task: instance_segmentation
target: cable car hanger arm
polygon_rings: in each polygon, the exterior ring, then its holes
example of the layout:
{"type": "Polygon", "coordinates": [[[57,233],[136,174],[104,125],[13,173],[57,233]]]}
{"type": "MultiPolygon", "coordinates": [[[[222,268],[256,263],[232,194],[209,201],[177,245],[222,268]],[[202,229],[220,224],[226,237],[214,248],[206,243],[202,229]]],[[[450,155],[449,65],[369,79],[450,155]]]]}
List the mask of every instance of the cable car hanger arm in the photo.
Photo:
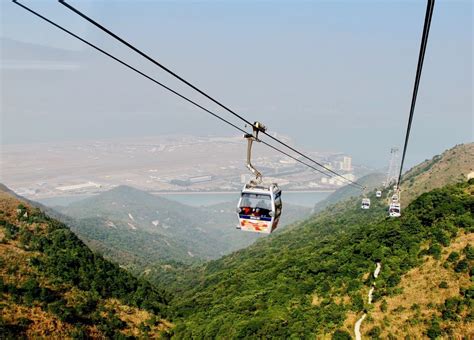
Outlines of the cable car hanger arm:
{"type": "Polygon", "coordinates": [[[246,138],[248,143],[247,150],[247,154],[246,165],[249,170],[256,176],[255,183],[256,184],[261,183],[262,181],[262,176],[260,172],[252,165],[251,160],[252,146],[254,141],[261,142],[258,138],[258,133],[261,132],[265,132],[266,128],[264,125],[259,122],[256,122],[252,125],[253,129],[253,133],[251,134],[246,134],[245,133],[244,138],[246,138]]]}
{"type": "MultiPolygon", "coordinates": [[[[143,57],[179,80],[199,93],[224,109],[250,126],[254,126],[251,122],[211,96],[171,70],[133,45],[99,23],[86,15],[68,3],[64,0],[58,0],[58,2],[84,19],[108,34],[143,57]]],[[[327,171],[349,183],[362,189],[364,188],[364,186],[356,182],[349,179],[307,156],[296,149],[274,137],[265,131],[262,131],[266,136],[289,149],[308,160],[321,167],[327,171]]]]}

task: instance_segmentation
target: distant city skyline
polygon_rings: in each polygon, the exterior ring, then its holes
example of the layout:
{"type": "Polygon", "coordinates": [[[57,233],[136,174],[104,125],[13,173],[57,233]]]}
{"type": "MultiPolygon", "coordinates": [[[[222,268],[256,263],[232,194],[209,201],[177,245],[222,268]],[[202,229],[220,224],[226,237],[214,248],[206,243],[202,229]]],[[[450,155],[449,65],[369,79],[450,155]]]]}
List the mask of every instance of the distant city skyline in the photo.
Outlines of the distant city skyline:
{"type": "MultiPolygon", "coordinates": [[[[145,50],[252,121],[259,120],[268,126],[270,132],[290,136],[297,147],[303,149],[339,151],[353,156],[352,163],[380,167],[388,165],[391,147],[402,147],[414,79],[426,1],[307,2],[299,1],[254,2],[244,1],[169,2],[161,1],[70,1],[107,26],[145,50]]],[[[69,38],[10,2],[2,1],[2,79],[1,102],[2,144],[53,142],[76,140],[180,134],[234,136],[238,133],[217,121],[69,38]]],[[[407,168],[450,147],[473,139],[472,92],[472,1],[438,1],[435,9],[406,164],[407,168]]],[[[54,1],[23,1],[28,5],[121,57],[214,110],[213,106],[102,34],[54,1]]]]}

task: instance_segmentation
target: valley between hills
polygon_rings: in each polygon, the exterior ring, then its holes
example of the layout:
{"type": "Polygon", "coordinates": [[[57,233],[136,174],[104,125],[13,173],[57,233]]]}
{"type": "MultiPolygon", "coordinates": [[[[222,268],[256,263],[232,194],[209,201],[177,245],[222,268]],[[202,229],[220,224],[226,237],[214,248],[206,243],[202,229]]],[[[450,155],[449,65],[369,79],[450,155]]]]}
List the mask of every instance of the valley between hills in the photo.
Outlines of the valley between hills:
{"type": "Polygon", "coordinates": [[[166,200],[156,201],[136,189],[123,187],[83,204],[55,211],[17,196],[3,186],[0,196],[0,215],[1,307],[0,332],[2,338],[177,338],[316,338],[349,339],[355,337],[354,328],[356,321],[366,314],[360,328],[362,338],[472,338],[474,334],[474,288],[472,284],[474,257],[474,179],[468,179],[474,170],[474,143],[457,146],[409,170],[402,181],[402,201],[406,196],[401,219],[387,218],[387,191],[381,199],[375,198],[376,178],[368,195],[372,202],[371,210],[360,210],[360,196],[344,188],[337,191],[303,220],[289,219],[286,226],[268,237],[240,236],[236,238],[217,223],[213,225],[206,222],[211,213],[197,209],[192,211],[192,217],[178,215],[183,209],[174,209],[166,200]],[[124,197],[131,197],[138,207],[128,206],[119,213],[114,207],[122,204],[124,197]],[[188,255],[189,247],[194,247],[196,259],[188,255]],[[373,275],[377,263],[382,264],[378,275],[373,275]],[[371,302],[367,297],[372,286],[371,302]]]}

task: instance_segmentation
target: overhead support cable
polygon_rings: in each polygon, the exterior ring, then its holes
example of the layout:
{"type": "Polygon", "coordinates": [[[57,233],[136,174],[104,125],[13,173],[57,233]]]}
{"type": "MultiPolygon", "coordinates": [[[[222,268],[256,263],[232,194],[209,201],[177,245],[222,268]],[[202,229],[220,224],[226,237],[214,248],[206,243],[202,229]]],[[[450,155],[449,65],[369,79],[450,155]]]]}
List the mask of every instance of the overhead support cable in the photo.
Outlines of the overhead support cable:
{"type": "MultiPolygon", "coordinates": [[[[11,0],[16,4],[36,16],[52,25],[89,46],[124,66],[158,85],[177,96],[208,113],[216,118],[229,125],[246,135],[248,132],[236,125],[192,100],[160,82],[155,79],[106,51],[90,42],[67,29],[17,1],[18,0],[11,0]]],[[[274,150],[306,166],[313,170],[322,174],[328,177],[332,177],[330,175],[311,165],[268,143],[257,138],[257,141],[274,150]]]]}
{"type": "Polygon", "coordinates": [[[431,22],[434,6],[435,0],[428,0],[427,3],[424,25],[420,47],[420,51],[418,61],[417,69],[415,78],[413,91],[408,122],[406,132],[404,145],[402,157],[397,184],[397,188],[399,188],[401,180],[404,163],[408,145],[414,113],[420,81],[426,49],[430,28],[431,22]]]}
{"type": "MultiPolygon", "coordinates": [[[[214,98],[162,64],[116,34],[71,5],[64,0],[59,0],[57,1],[70,10],[95,26],[115,39],[140,55],[160,68],[196,91],[233,115],[248,125],[255,127],[251,122],[214,98]]],[[[291,146],[268,133],[269,132],[261,132],[274,141],[284,146],[309,161],[319,166],[329,173],[341,178],[345,181],[353,185],[362,189],[366,188],[362,185],[349,179],[304,154],[291,146]]]]}

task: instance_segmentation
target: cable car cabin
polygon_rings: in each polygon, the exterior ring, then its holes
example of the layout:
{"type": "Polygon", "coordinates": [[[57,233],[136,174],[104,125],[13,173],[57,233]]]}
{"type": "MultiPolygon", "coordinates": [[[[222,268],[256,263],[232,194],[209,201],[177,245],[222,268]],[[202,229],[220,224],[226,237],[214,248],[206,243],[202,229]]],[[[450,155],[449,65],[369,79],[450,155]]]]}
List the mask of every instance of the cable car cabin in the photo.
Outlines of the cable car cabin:
{"type": "Polygon", "coordinates": [[[376,197],[379,198],[382,196],[382,191],[378,190],[376,192],[376,197]]]}
{"type": "Polygon", "coordinates": [[[274,230],[276,229],[279,221],[282,209],[281,190],[275,183],[268,186],[262,185],[246,184],[243,188],[237,209],[239,221],[237,228],[246,231],[270,234],[274,230]]]}
{"type": "Polygon", "coordinates": [[[369,209],[370,207],[370,199],[368,198],[363,198],[362,201],[361,208],[364,209],[369,209]]]}
{"type": "Polygon", "coordinates": [[[400,217],[401,215],[401,208],[400,203],[391,203],[389,207],[389,216],[392,217],[400,217]]]}

